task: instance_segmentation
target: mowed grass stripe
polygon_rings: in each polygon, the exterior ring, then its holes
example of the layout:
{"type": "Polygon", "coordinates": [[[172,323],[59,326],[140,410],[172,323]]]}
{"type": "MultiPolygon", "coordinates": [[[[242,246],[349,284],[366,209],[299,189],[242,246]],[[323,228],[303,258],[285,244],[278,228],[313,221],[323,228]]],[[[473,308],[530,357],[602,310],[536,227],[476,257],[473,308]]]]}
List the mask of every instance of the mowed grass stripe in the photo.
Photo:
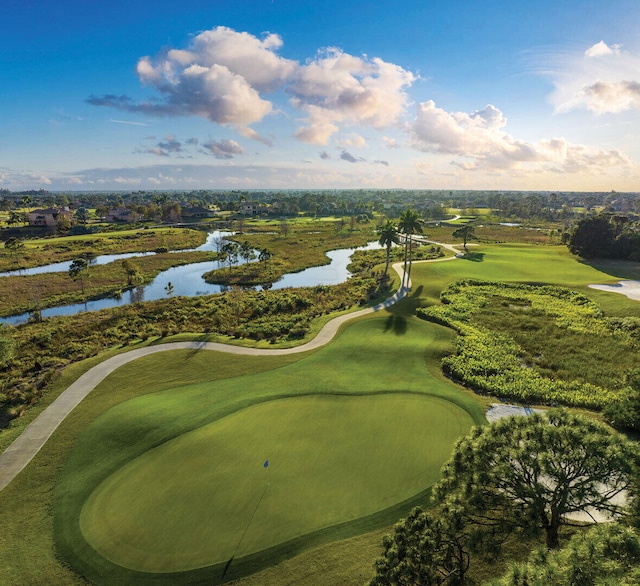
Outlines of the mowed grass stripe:
{"type": "MultiPolygon", "coordinates": [[[[132,571],[113,563],[96,552],[85,540],[79,527],[80,510],[95,489],[119,469],[149,451],[184,434],[212,423],[240,410],[262,402],[305,395],[365,395],[387,391],[414,392],[451,401],[472,415],[460,412],[462,419],[479,423],[484,421],[483,411],[477,402],[441,375],[437,359],[452,345],[453,333],[445,328],[400,315],[383,314],[351,324],[331,344],[288,365],[267,372],[167,389],[162,382],[163,365],[151,358],[141,360],[144,368],[134,363],[125,367],[104,381],[97,390],[100,394],[121,391],[121,385],[133,387],[136,382],[128,374],[157,368],[160,392],[148,394],[117,405],[105,412],[92,423],[79,439],[65,466],[55,493],[55,514],[56,542],[63,558],[96,583],[133,580],[137,583],[157,583],[159,575],[132,571]]],[[[288,542],[281,552],[276,546],[263,555],[248,556],[252,572],[309,546],[354,535],[392,522],[410,509],[414,499],[403,503],[402,510],[393,509],[366,517],[366,522],[349,522],[288,542]]],[[[184,571],[184,577],[176,573],[165,573],[167,584],[188,583],[196,576],[184,571]]],[[[224,360],[224,355],[211,353],[212,369],[218,359],[224,360]]],[[[211,573],[196,571],[198,578],[211,579],[211,573]]],[[[145,392],[149,391],[150,378],[145,385],[145,392]]],[[[235,571],[244,573],[238,564],[235,571]]],[[[165,367],[172,363],[165,359],[165,367]]],[[[446,449],[451,450],[452,440],[446,449]]]]}
{"type": "Polygon", "coordinates": [[[104,481],[89,498],[79,518],[83,534],[97,551],[117,564],[134,570],[150,572],[175,572],[222,563],[234,556],[240,558],[329,526],[360,518],[409,498],[434,483],[454,441],[474,424],[469,414],[449,402],[425,396],[397,392],[370,396],[313,396],[272,401],[256,405],[184,435],[141,456],[104,481]]]}

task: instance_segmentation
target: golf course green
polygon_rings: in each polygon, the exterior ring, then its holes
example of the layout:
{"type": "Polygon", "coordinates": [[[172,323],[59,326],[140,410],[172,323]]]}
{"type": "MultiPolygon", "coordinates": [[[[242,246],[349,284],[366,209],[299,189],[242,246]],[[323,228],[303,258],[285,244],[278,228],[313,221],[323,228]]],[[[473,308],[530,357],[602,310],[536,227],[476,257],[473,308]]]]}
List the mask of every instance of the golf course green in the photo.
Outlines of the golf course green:
{"type": "Polygon", "coordinates": [[[81,531],[91,546],[113,563],[135,570],[149,572],[176,572],[223,563],[232,557],[241,558],[328,526],[357,519],[406,500],[434,483],[454,441],[474,423],[469,415],[450,402],[416,394],[397,392],[363,396],[311,396],[270,401],[252,406],[168,442],[130,462],[100,484],[84,505],[80,518],[81,531]]]}

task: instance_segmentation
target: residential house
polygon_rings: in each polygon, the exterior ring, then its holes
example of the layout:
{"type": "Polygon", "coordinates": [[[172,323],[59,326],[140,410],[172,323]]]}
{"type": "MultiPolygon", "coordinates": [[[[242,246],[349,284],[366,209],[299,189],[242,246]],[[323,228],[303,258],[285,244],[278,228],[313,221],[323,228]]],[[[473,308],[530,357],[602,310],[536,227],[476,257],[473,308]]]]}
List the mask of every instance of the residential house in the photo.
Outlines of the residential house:
{"type": "Polygon", "coordinates": [[[239,213],[246,216],[254,216],[269,212],[269,207],[265,205],[261,204],[257,202],[243,201],[240,206],[239,213]]]}
{"type": "Polygon", "coordinates": [[[200,206],[194,206],[190,207],[186,207],[182,208],[182,218],[207,218],[214,217],[215,213],[213,210],[200,206]]]}
{"type": "Polygon", "coordinates": [[[108,214],[106,216],[106,221],[115,222],[127,222],[132,223],[137,221],[141,218],[140,214],[129,209],[125,207],[118,207],[109,210],[108,214]]]}
{"type": "Polygon", "coordinates": [[[62,218],[67,218],[69,225],[72,223],[73,217],[72,213],[67,206],[63,208],[51,208],[34,210],[28,213],[28,221],[30,226],[38,226],[57,227],[62,218]]]}

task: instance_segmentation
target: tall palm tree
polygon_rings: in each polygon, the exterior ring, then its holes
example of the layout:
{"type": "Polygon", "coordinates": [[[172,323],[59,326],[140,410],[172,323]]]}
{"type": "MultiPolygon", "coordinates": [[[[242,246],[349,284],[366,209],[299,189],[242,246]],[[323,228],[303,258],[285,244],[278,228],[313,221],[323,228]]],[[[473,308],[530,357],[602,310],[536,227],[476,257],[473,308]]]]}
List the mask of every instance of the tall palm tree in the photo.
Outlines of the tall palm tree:
{"type": "Polygon", "coordinates": [[[407,285],[409,284],[412,261],[412,236],[417,233],[422,233],[422,220],[418,212],[408,207],[401,215],[398,222],[398,231],[404,235],[405,250],[404,251],[404,272],[402,285],[405,286],[405,276],[407,285]],[[407,258],[408,260],[408,272],[407,269],[407,258]]]}
{"type": "Polygon", "coordinates": [[[384,224],[380,225],[375,229],[379,237],[379,245],[386,247],[386,262],[384,274],[386,276],[388,271],[388,267],[390,262],[390,251],[393,244],[398,244],[399,242],[398,231],[395,222],[387,220],[384,224]]]}

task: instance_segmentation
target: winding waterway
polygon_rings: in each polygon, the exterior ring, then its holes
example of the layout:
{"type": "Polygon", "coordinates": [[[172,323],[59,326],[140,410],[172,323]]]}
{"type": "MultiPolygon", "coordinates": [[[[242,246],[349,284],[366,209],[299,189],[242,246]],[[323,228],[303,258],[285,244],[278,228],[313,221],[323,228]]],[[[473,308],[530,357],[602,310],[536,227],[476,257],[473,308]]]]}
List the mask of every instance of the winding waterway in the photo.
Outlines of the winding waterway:
{"type": "MultiPolygon", "coordinates": [[[[226,286],[206,283],[203,278],[204,273],[219,267],[218,262],[207,261],[174,267],[159,273],[150,284],[125,292],[121,297],[111,297],[92,301],[42,309],[41,314],[43,318],[64,315],[72,315],[85,311],[91,311],[122,306],[143,301],[151,301],[166,298],[169,282],[173,288],[173,296],[198,296],[222,293],[226,286]]],[[[347,280],[351,274],[347,267],[356,248],[347,248],[327,252],[331,264],[309,268],[296,273],[285,274],[280,280],[274,283],[271,288],[276,289],[339,284],[347,280]]],[[[28,269],[15,274],[37,274],[47,272],[59,272],[68,271],[69,263],[57,263],[44,267],[37,267],[38,273],[26,272],[37,269],[28,269]],[[66,268],[50,269],[66,264],[66,268]]],[[[103,255],[95,258],[95,263],[100,264],[153,253],[131,253],[118,255],[103,255]]],[[[207,242],[194,250],[198,251],[215,250],[216,240],[231,233],[213,232],[208,235],[207,242]]],[[[31,317],[29,312],[5,318],[0,318],[0,322],[9,325],[18,325],[27,321],[31,317]]],[[[359,249],[375,249],[380,248],[379,242],[372,242],[359,249]]],[[[0,276],[9,276],[8,272],[0,276]]]]}

